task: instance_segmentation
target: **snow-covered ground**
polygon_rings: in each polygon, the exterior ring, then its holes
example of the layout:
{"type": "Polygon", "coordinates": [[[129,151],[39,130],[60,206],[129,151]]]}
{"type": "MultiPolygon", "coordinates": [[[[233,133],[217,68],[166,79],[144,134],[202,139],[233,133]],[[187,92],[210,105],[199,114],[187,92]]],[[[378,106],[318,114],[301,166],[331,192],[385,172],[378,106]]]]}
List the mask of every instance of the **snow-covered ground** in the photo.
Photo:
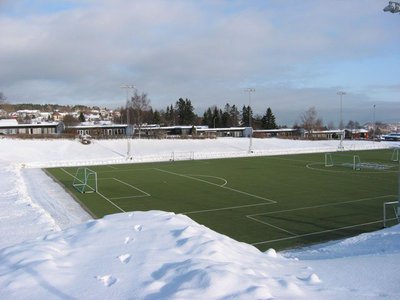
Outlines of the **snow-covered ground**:
{"type": "MultiPolygon", "coordinates": [[[[94,141],[91,145],[83,145],[76,141],[62,140],[24,140],[0,139],[0,299],[269,299],[273,298],[282,299],[400,299],[400,226],[344,240],[303,249],[277,253],[272,249],[264,253],[249,245],[235,241],[194,222],[189,217],[161,211],[135,212],[107,216],[99,220],[92,220],[65,191],[36,167],[126,162],[127,140],[94,141]]],[[[166,160],[173,156],[177,159],[190,158],[212,158],[248,155],[249,139],[222,138],[214,140],[135,140],[131,142],[132,162],[166,160]]],[[[337,150],[338,141],[300,141],[273,139],[253,139],[253,155],[271,155],[283,153],[324,152],[337,150]]],[[[394,146],[394,143],[376,143],[364,141],[345,141],[344,146],[348,149],[367,149],[394,146]]]]}

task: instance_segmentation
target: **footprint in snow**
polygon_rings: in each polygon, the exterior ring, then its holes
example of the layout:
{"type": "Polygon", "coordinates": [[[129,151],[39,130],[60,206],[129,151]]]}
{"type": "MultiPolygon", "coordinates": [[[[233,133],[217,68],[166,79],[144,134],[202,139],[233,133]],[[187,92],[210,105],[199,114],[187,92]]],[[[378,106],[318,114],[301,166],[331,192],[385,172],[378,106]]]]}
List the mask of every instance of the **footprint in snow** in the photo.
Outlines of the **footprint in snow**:
{"type": "Polygon", "coordinates": [[[142,231],[142,225],[135,225],[134,227],[135,231],[139,232],[142,231]]]}
{"type": "Polygon", "coordinates": [[[105,275],[103,276],[98,276],[94,277],[99,281],[102,282],[104,286],[109,287],[116,283],[118,280],[118,279],[110,275],[105,275]]]}
{"type": "Polygon", "coordinates": [[[129,254],[125,254],[121,255],[117,257],[120,261],[121,263],[125,263],[125,264],[129,263],[130,259],[131,259],[131,255],[129,254]]]}
{"type": "Polygon", "coordinates": [[[134,238],[129,237],[125,237],[124,244],[129,244],[129,243],[134,241],[134,238]]]}

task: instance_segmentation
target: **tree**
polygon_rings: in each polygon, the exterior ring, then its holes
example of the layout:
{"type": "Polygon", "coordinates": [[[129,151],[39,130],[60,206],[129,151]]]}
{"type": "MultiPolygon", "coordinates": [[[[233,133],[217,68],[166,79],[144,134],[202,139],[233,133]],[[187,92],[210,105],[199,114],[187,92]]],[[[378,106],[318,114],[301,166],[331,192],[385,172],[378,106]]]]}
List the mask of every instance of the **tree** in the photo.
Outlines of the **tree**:
{"type": "Polygon", "coordinates": [[[135,92],[130,102],[129,108],[132,108],[135,123],[139,126],[139,137],[140,139],[141,131],[141,127],[143,122],[143,118],[144,112],[145,112],[151,109],[150,102],[150,98],[149,100],[146,93],[141,93],[143,94],[139,95],[136,89],[135,92]]]}
{"type": "Polygon", "coordinates": [[[206,125],[210,128],[214,127],[213,126],[213,116],[212,111],[210,106],[204,113],[203,116],[202,124],[205,125],[206,125]]]}
{"type": "Polygon", "coordinates": [[[351,120],[350,120],[346,126],[346,128],[351,129],[358,129],[362,128],[359,123],[359,122],[351,120]]]}
{"type": "Polygon", "coordinates": [[[168,126],[169,125],[175,125],[176,115],[176,113],[172,104],[169,106],[167,106],[167,107],[164,118],[168,126]]]}
{"type": "Polygon", "coordinates": [[[274,129],[279,128],[277,127],[275,117],[270,107],[268,107],[265,115],[262,117],[261,122],[261,127],[264,129],[274,129]]]}
{"type": "Polygon", "coordinates": [[[310,135],[311,136],[313,131],[317,130],[322,129],[323,125],[322,119],[318,117],[315,107],[311,107],[306,112],[305,111],[301,117],[302,126],[310,135]]]}
{"type": "Polygon", "coordinates": [[[157,125],[161,124],[162,120],[161,122],[161,115],[159,111],[155,110],[153,114],[153,116],[152,123],[155,124],[159,124],[157,125]]]}
{"type": "Polygon", "coordinates": [[[177,102],[176,101],[175,107],[177,114],[179,125],[194,125],[194,121],[196,120],[196,116],[194,112],[194,108],[190,100],[186,98],[184,101],[181,97],[177,102]]]}
{"type": "Polygon", "coordinates": [[[0,105],[4,104],[6,102],[7,98],[3,93],[4,92],[0,92],[0,105]]]}
{"type": "Polygon", "coordinates": [[[79,120],[72,115],[68,114],[64,116],[63,121],[66,126],[73,126],[78,124],[79,122],[79,120]]]}
{"type": "Polygon", "coordinates": [[[242,126],[249,127],[250,127],[250,124],[252,124],[253,118],[253,114],[252,110],[250,106],[243,106],[242,111],[242,126]]]}
{"type": "Polygon", "coordinates": [[[239,126],[240,114],[240,113],[236,106],[234,105],[233,104],[230,108],[230,110],[229,115],[230,113],[231,126],[236,127],[234,126],[239,126]]]}
{"type": "Polygon", "coordinates": [[[84,112],[80,112],[78,120],[80,121],[78,122],[82,122],[80,123],[85,122],[85,117],[83,113],[84,112]]]}

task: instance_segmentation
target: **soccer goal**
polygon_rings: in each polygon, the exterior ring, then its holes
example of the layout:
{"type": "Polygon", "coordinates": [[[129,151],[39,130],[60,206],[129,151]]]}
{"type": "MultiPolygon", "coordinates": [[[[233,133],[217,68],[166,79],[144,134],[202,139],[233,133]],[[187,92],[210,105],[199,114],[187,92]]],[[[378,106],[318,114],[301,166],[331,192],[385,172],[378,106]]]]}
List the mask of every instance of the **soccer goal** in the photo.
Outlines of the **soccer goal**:
{"type": "Polygon", "coordinates": [[[334,153],[325,153],[325,167],[332,167],[336,166],[343,167],[349,167],[353,169],[354,170],[360,170],[361,166],[360,156],[356,155],[350,155],[334,153]]]}
{"type": "Polygon", "coordinates": [[[97,173],[94,171],[88,168],[84,167],[81,167],[77,169],[73,182],[73,187],[81,193],[90,193],[97,192],[98,188],[97,183],[97,173]]]}
{"type": "Polygon", "coordinates": [[[177,161],[190,160],[194,160],[194,152],[172,152],[169,160],[172,161],[177,161]]]}
{"type": "Polygon", "coordinates": [[[391,160],[391,161],[398,162],[399,160],[399,152],[400,148],[394,148],[392,153],[391,160]]]}
{"type": "Polygon", "coordinates": [[[400,223],[400,206],[399,201],[394,201],[390,202],[384,202],[383,205],[383,226],[384,228],[387,227],[389,221],[395,220],[398,223],[400,223]]]}

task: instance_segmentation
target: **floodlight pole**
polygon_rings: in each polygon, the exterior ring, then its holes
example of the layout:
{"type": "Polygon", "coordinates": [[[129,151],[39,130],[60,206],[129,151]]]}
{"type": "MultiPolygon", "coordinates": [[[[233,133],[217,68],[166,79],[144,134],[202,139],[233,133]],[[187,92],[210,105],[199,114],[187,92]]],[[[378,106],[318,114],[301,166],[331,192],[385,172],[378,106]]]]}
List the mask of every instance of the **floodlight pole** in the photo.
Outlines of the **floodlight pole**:
{"type": "Polygon", "coordinates": [[[375,110],[376,106],[374,103],[373,108],[373,137],[372,135],[373,139],[373,142],[375,142],[376,132],[376,127],[375,114],[375,110]]]}
{"type": "Polygon", "coordinates": [[[248,111],[249,117],[249,125],[251,132],[250,131],[249,148],[248,153],[252,153],[252,139],[253,131],[252,127],[251,104],[251,93],[256,91],[255,90],[254,88],[247,88],[246,87],[245,92],[248,92],[249,100],[249,107],[248,111]]]}
{"type": "Polygon", "coordinates": [[[342,105],[342,96],[345,95],[346,95],[346,93],[342,91],[340,91],[336,93],[340,96],[340,121],[339,128],[342,132],[341,131],[340,143],[338,148],[339,150],[343,150],[343,140],[344,136],[343,127],[343,122],[342,105]]]}
{"type": "Polygon", "coordinates": [[[398,173],[398,200],[397,213],[397,217],[399,220],[400,214],[400,158],[398,161],[399,166],[398,173]]]}
{"type": "Polygon", "coordinates": [[[128,134],[128,130],[130,126],[130,111],[129,109],[131,106],[129,99],[129,91],[136,89],[134,85],[132,85],[124,84],[119,87],[126,90],[126,103],[127,121],[127,133],[126,131],[127,137],[127,159],[131,159],[131,139],[129,135],[128,134]]]}

